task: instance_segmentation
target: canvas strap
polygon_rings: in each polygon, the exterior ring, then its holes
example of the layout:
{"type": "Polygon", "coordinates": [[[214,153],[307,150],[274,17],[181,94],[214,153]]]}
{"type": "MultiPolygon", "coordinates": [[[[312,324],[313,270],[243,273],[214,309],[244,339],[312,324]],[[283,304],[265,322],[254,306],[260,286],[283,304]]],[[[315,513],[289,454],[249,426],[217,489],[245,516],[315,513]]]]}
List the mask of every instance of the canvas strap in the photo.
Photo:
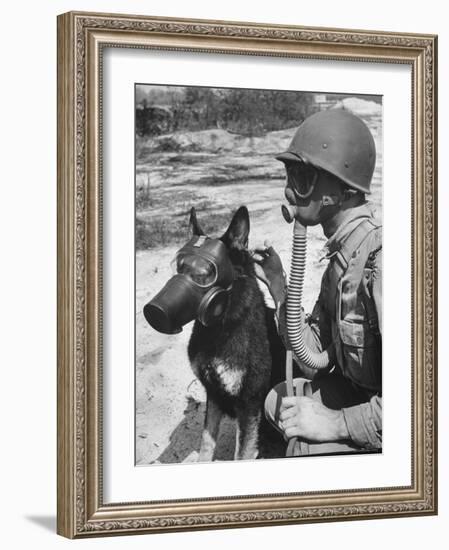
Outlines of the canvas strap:
{"type": "MultiPolygon", "coordinates": [[[[295,436],[289,439],[286,452],[286,457],[301,456],[309,454],[309,447],[308,443],[295,436]]],[[[286,350],[286,381],[287,397],[294,397],[295,395],[294,387],[293,382],[293,354],[291,350],[286,350]]]]}

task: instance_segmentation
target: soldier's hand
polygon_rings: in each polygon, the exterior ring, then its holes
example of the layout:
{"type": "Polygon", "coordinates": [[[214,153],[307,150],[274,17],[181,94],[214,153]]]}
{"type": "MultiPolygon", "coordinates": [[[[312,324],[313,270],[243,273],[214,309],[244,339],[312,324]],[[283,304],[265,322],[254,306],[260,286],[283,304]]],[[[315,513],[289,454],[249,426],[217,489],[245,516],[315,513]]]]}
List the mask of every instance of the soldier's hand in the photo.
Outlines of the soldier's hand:
{"type": "Polygon", "coordinates": [[[280,409],[280,427],[284,432],[287,438],[297,436],[313,442],[327,442],[350,438],[342,410],[337,410],[329,409],[320,402],[305,396],[296,396],[294,397],[283,397],[280,409]]]}
{"type": "Polygon", "coordinates": [[[256,275],[268,285],[271,293],[276,303],[282,302],[285,297],[286,285],[286,281],[280,257],[268,241],[265,241],[264,246],[256,248],[253,254],[253,258],[256,263],[256,275]]]}

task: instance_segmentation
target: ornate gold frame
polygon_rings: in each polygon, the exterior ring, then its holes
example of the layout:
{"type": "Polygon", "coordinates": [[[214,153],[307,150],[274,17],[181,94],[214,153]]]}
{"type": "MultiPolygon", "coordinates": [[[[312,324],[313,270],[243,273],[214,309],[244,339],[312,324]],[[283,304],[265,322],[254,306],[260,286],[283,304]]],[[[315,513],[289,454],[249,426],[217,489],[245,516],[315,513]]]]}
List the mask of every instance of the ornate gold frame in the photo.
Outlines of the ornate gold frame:
{"type": "Polygon", "coordinates": [[[58,533],[71,538],[103,535],[236,527],[433,514],[437,512],[436,370],[437,366],[437,204],[436,177],[437,37],[432,35],[402,34],[245,23],[70,12],[58,17],[58,522],[58,533]],[[372,490],[328,491],[319,493],[219,498],[199,500],[105,505],[102,500],[101,396],[102,352],[101,298],[102,280],[101,245],[101,179],[100,130],[101,53],[104,45],[119,47],[150,48],[277,56],[287,56],[409,64],[412,68],[413,248],[412,254],[413,308],[412,463],[413,480],[411,486],[372,490]]]}

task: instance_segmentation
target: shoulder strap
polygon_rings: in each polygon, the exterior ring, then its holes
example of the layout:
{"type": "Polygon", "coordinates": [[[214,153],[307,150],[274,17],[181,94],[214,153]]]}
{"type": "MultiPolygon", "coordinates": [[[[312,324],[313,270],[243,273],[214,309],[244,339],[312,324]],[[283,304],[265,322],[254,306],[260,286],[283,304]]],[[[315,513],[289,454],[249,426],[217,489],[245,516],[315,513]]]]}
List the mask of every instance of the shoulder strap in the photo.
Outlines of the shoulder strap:
{"type": "Polygon", "coordinates": [[[377,314],[374,303],[368,288],[364,286],[371,277],[372,270],[366,271],[366,265],[375,250],[379,250],[382,243],[382,238],[380,229],[381,225],[371,218],[365,218],[348,237],[342,245],[338,259],[341,269],[341,276],[339,286],[338,284],[339,291],[336,297],[336,307],[339,312],[339,318],[348,311],[352,311],[356,303],[360,285],[363,287],[362,293],[367,295],[363,298],[367,319],[375,330],[377,323],[377,314]],[[343,299],[342,292],[344,286],[344,305],[342,302],[343,299]],[[365,243],[368,238],[370,240],[365,243]]]}
{"type": "Polygon", "coordinates": [[[376,258],[382,247],[381,243],[377,248],[370,253],[364,269],[364,273],[362,283],[363,292],[362,297],[367,316],[367,320],[371,330],[374,334],[378,335],[380,334],[378,316],[372,293],[372,286],[374,263],[376,258]]]}
{"type": "Polygon", "coordinates": [[[361,219],[360,223],[358,223],[342,243],[340,248],[336,254],[336,256],[344,273],[347,269],[351,258],[360,247],[363,242],[371,232],[380,227],[380,224],[374,218],[366,217],[361,219]]]}

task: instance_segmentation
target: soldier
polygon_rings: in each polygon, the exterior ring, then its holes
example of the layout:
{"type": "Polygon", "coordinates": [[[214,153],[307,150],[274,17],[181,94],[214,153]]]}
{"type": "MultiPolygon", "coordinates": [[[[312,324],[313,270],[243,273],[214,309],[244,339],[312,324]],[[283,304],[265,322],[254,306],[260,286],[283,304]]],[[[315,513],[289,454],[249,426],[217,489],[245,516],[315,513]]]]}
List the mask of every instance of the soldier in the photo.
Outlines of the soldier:
{"type": "MultiPolygon", "coordinates": [[[[334,350],[329,367],[318,371],[296,359],[303,376],[294,379],[295,397],[287,397],[286,382],[276,385],[268,394],[265,404],[265,417],[288,439],[295,436],[308,443],[301,445],[302,453],[319,454],[382,449],[382,400],[381,396],[382,364],[381,346],[382,310],[382,230],[380,222],[374,218],[365,196],[369,193],[376,155],[373,137],[363,121],[347,111],[336,109],[317,113],[306,119],[298,129],[287,151],[276,157],[285,164],[287,179],[285,197],[295,210],[295,218],[305,227],[320,224],[328,240],[326,245],[328,265],[322,278],[319,296],[311,314],[305,317],[302,332],[305,343],[311,351],[320,352],[330,347],[334,350]]],[[[272,247],[265,247],[256,258],[258,275],[266,280],[275,303],[279,332],[287,348],[291,350],[285,327],[285,306],[288,290],[280,258],[272,247]]]]}

